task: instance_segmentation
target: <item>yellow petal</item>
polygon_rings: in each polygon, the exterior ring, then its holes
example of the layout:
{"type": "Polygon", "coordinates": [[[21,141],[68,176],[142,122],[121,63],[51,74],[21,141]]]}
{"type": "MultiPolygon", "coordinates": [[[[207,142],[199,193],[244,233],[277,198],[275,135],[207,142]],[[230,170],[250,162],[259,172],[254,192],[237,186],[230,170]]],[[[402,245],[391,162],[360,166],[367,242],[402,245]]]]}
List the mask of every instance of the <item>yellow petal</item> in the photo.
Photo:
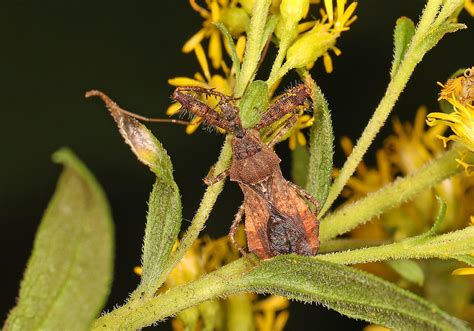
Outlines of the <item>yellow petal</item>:
{"type": "Polygon", "coordinates": [[[289,302],[287,298],[280,296],[276,295],[272,295],[265,299],[257,302],[254,307],[258,310],[281,310],[285,309],[289,306],[289,302]]]}
{"type": "Polygon", "coordinates": [[[298,143],[303,146],[307,145],[306,144],[306,139],[304,135],[301,131],[297,131],[297,135],[296,133],[298,143]]]}
{"type": "Polygon", "coordinates": [[[324,2],[326,10],[329,20],[329,22],[332,22],[334,18],[333,4],[332,0],[324,0],[324,2]]]}
{"type": "Polygon", "coordinates": [[[191,122],[186,128],[186,132],[187,134],[191,134],[195,132],[199,126],[202,121],[202,118],[198,117],[195,117],[191,122]]]}
{"type": "Polygon", "coordinates": [[[329,73],[331,73],[333,71],[333,67],[332,60],[329,54],[326,52],[323,56],[323,60],[326,72],[329,73]]]}
{"type": "Polygon", "coordinates": [[[135,266],[133,270],[136,275],[141,276],[143,271],[142,269],[143,268],[139,266],[135,266]]]}
{"type": "Polygon", "coordinates": [[[452,275],[474,275],[474,268],[461,268],[454,270],[452,273],[452,275]]]}
{"type": "Polygon", "coordinates": [[[291,134],[289,137],[289,146],[290,150],[295,150],[296,148],[297,139],[295,134],[291,134]]]}
{"type": "Polygon", "coordinates": [[[464,5],[464,7],[468,13],[472,16],[474,16],[474,1],[472,0],[465,0],[464,5]]]}
{"type": "Polygon", "coordinates": [[[194,35],[184,44],[182,48],[182,52],[187,53],[191,52],[196,46],[198,44],[202,41],[205,35],[205,29],[201,29],[194,35]]]}
{"type": "Polygon", "coordinates": [[[186,77],[176,77],[168,79],[168,84],[172,85],[173,86],[194,86],[207,87],[207,84],[204,83],[195,79],[190,78],[186,77]]]}
{"type": "Polygon", "coordinates": [[[357,6],[357,2],[352,2],[344,13],[340,20],[341,24],[347,26],[354,21],[350,21],[349,18],[351,17],[355,10],[357,6]]]}
{"type": "Polygon", "coordinates": [[[212,33],[210,37],[208,54],[212,61],[212,64],[215,69],[219,68],[222,61],[222,50],[220,37],[220,33],[216,28],[212,33]]]}
{"type": "Polygon", "coordinates": [[[236,50],[239,60],[242,61],[245,49],[246,44],[246,40],[245,36],[240,36],[237,41],[236,46],[236,50]]]}
{"type": "Polygon", "coordinates": [[[210,80],[210,74],[208,62],[204,51],[201,45],[202,44],[197,44],[194,50],[197,58],[199,62],[205,77],[206,77],[207,80],[210,80]]]}
{"type": "Polygon", "coordinates": [[[220,11],[219,6],[217,2],[218,1],[213,0],[210,5],[212,21],[214,22],[218,22],[220,18],[220,11]]]}
{"type": "Polygon", "coordinates": [[[166,115],[171,116],[179,112],[181,108],[181,104],[177,103],[179,102],[174,102],[176,103],[173,103],[168,107],[166,111],[166,115]]]}
{"type": "Polygon", "coordinates": [[[282,311],[282,312],[278,314],[275,320],[273,327],[273,331],[283,331],[286,324],[289,318],[289,312],[287,311],[282,311]]]}

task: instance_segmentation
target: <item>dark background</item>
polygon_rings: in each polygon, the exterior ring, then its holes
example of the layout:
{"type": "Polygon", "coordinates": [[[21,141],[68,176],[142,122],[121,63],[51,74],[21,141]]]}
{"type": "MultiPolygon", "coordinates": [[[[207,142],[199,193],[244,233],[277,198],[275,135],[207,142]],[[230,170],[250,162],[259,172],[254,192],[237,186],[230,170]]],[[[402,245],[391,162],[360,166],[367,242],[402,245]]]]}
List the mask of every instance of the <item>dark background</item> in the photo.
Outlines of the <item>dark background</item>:
{"type": "MultiPolygon", "coordinates": [[[[116,227],[116,274],[107,309],[122,302],[139,281],[131,270],[139,263],[147,200],[154,177],[135,157],[123,142],[111,118],[98,100],[84,100],[85,90],[95,88],[104,90],[125,108],[147,116],[163,116],[172,90],[166,79],[175,76],[190,76],[199,69],[195,56],[180,53],[182,44],[199,29],[202,21],[185,1],[129,0],[75,1],[35,1],[17,0],[0,2],[0,110],[1,114],[0,211],[0,282],[1,286],[0,321],[14,304],[23,270],[30,252],[36,228],[55,186],[61,168],[50,161],[50,155],[61,146],[70,146],[88,166],[103,186],[111,203],[116,227]]],[[[359,18],[336,44],[344,53],[334,60],[335,73],[326,75],[320,60],[315,67],[315,77],[322,87],[332,110],[336,137],[347,135],[354,139],[358,137],[383,94],[387,83],[392,53],[392,32],[396,19],[403,15],[417,20],[424,4],[422,0],[390,1],[365,0],[360,2],[356,12],[359,18]]],[[[192,136],[185,135],[182,127],[167,125],[150,126],[167,149],[175,167],[175,178],[182,192],[184,227],[192,217],[204,190],[202,179],[217,157],[223,137],[200,130],[192,136]]],[[[424,58],[395,108],[395,114],[404,119],[412,119],[418,106],[424,104],[436,111],[437,81],[442,81],[456,69],[472,65],[474,29],[449,35],[424,58]]],[[[321,307],[293,303],[287,330],[293,330],[303,326],[320,330],[341,328],[360,329],[364,323],[354,321],[321,307]]],[[[204,232],[216,237],[227,234],[231,219],[242,199],[238,186],[230,183],[220,196],[204,232]]],[[[289,162],[286,143],[276,149],[283,159],[283,169],[288,178],[289,162]]],[[[341,166],[344,159],[338,147],[335,160],[337,166],[341,166]]],[[[470,25],[473,21],[465,12],[460,19],[470,25]]],[[[374,145],[379,146],[387,132],[383,132],[374,145]]]]}

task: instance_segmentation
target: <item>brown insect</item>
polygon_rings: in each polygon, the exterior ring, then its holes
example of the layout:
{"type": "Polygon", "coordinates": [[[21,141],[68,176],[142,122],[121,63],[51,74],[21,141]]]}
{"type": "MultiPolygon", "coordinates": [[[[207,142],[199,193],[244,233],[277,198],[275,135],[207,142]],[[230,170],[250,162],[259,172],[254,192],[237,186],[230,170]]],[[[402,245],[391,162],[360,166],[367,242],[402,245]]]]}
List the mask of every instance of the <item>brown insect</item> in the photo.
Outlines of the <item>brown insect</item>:
{"type": "MultiPolygon", "coordinates": [[[[244,256],[246,252],[236,243],[235,235],[244,215],[248,249],[262,259],[267,259],[277,255],[293,253],[309,256],[316,254],[319,248],[319,222],[316,216],[306,204],[305,199],[314,204],[319,211],[319,202],[298,186],[284,179],[280,169],[280,160],[272,148],[297,121],[296,109],[307,101],[311,92],[308,86],[301,84],[289,90],[270,105],[253,129],[243,129],[239,116],[239,109],[235,103],[235,99],[214,90],[197,87],[186,86],[176,88],[172,97],[182,105],[182,109],[202,118],[207,124],[221,128],[235,135],[232,140],[233,158],[231,168],[214,177],[205,179],[206,184],[211,185],[230,175],[230,180],[238,183],[244,194],[244,200],[235,217],[229,235],[232,242],[244,256]],[[280,130],[267,145],[261,139],[259,132],[289,113],[292,113],[280,130]],[[204,96],[212,96],[219,100],[217,106],[213,108],[200,99],[204,96]]],[[[86,96],[100,96],[112,113],[120,112],[144,121],[155,122],[171,122],[179,124],[187,124],[187,122],[176,120],[152,119],[140,116],[122,109],[104,94],[99,91],[90,91],[86,96]]]]}
{"type": "Polygon", "coordinates": [[[210,185],[230,175],[230,180],[238,183],[244,194],[244,202],[237,213],[229,234],[233,244],[237,246],[242,254],[246,254],[236,242],[234,237],[239,224],[245,213],[245,228],[249,251],[256,254],[259,258],[267,259],[277,255],[293,253],[309,256],[317,254],[319,246],[318,230],[320,225],[316,216],[306,204],[305,199],[314,204],[319,210],[319,203],[310,195],[301,188],[283,178],[280,168],[280,160],[272,148],[295,123],[297,119],[295,110],[306,102],[310,95],[310,90],[305,84],[300,84],[285,93],[270,105],[268,109],[253,129],[244,129],[239,118],[239,110],[232,98],[216,91],[197,87],[177,87],[172,97],[181,104],[183,109],[203,118],[208,124],[222,128],[234,134],[232,141],[233,157],[230,169],[212,178],[206,178],[205,182],[210,185]],[[279,132],[266,146],[261,139],[259,131],[280,119],[291,112],[293,112],[279,132]],[[220,98],[218,105],[220,112],[198,99],[200,95],[220,98]]]}

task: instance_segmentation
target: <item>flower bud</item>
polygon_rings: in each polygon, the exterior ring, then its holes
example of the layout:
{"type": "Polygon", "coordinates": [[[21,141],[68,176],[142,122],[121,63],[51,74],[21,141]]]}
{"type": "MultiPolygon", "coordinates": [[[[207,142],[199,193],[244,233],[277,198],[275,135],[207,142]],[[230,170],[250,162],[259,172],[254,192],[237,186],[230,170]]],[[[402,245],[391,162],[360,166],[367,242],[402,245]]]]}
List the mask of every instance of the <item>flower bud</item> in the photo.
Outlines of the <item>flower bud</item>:
{"type": "Polygon", "coordinates": [[[309,0],[282,0],[280,7],[280,11],[282,19],[288,21],[294,22],[298,22],[307,15],[309,8],[309,0]]]}
{"type": "Polygon", "coordinates": [[[287,63],[290,68],[300,68],[312,63],[319,57],[326,53],[331,47],[335,45],[336,39],[332,34],[325,31],[324,25],[316,25],[313,29],[304,34],[291,45],[286,54],[287,63]]]}
{"type": "Polygon", "coordinates": [[[250,20],[249,16],[245,10],[241,8],[235,7],[228,7],[230,8],[225,8],[221,10],[220,16],[220,20],[226,27],[230,33],[233,37],[237,37],[242,34],[246,30],[250,20]]]}

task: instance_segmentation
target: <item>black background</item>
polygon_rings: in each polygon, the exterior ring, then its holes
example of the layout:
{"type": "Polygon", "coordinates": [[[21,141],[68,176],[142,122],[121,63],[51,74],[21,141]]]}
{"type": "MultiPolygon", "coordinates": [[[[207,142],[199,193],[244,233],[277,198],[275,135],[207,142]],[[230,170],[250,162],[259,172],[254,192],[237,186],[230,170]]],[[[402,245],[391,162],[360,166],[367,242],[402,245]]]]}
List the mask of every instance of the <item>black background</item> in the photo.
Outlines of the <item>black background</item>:
{"type": "MultiPolygon", "coordinates": [[[[114,123],[99,100],[84,100],[85,90],[95,88],[104,90],[125,108],[147,116],[163,116],[172,90],[166,79],[175,76],[190,76],[200,69],[194,55],[180,53],[181,45],[199,29],[202,19],[183,1],[129,0],[75,1],[3,1],[0,5],[0,110],[1,114],[0,211],[0,282],[2,297],[0,301],[0,320],[14,304],[23,270],[30,252],[36,228],[54,188],[61,168],[50,162],[50,155],[61,146],[70,146],[88,166],[103,186],[111,203],[116,227],[116,267],[114,284],[107,308],[123,301],[139,281],[131,270],[140,261],[141,243],[148,197],[154,177],[134,156],[118,134],[114,123]]],[[[314,75],[325,93],[332,111],[336,137],[347,135],[354,139],[358,137],[383,94],[387,83],[392,53],[392,32],[396,19],[403,15],[416,20],[424,4],[422,0],[390,1],[365,0],[360,2],[356,12],[359,18],[337,43],[343,54],[334,60],[335,72],[327,76],[320,61],[315,66],[314,75]]],[[[185,135],[182,127],[167,125],[153,125],[152,129],[168,151],[174,164],[176,180],[182,192],[184,227],[193,216],[204,190],[202,179],[217,157],[223,137],[200,130],[191,136],[185,135]]],[[[457,68],[472,66],[474,30],[466,30],[446,37],[420,64],[395,108],[395,114],[404,119],[412,119],[418,106],[424,104],[436,111],[437,81],[442,81],[457,68]]],[[[324,308],[293,303],[287,329],[360,329],[364,324],[341,316],[324,308]]],[[[241,191],[231,182],[219,198],[204,232],[216,237],[227,234],[231,219],[242,199],[241,191]]],[[[289,162],[286,144],[281,144],[276,151],[283,159],[283,169],[288,178],[289,162]]],[[[335,160],[336,166],[341,166],[344,159],[338,146],[335,160]]],[[[473,21],[465,12],[460,19],[470,25],[473,21]]],[[[375,142],[379,147],[386,131],[375,142]]]]}

